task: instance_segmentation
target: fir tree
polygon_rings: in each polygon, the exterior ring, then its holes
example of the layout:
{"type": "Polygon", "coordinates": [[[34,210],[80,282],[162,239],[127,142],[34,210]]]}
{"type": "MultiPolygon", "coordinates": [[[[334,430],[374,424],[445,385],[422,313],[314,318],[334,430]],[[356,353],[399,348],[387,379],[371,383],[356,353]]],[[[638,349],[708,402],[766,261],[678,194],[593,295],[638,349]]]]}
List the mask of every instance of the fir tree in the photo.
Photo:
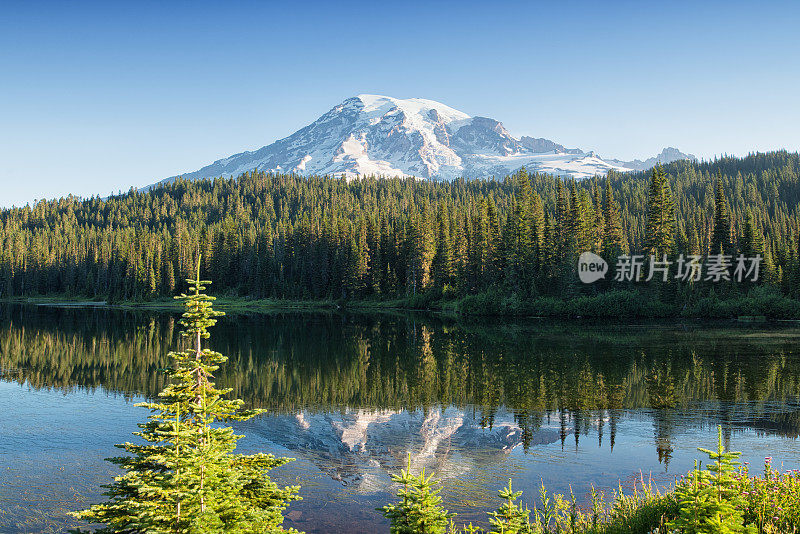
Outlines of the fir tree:
{"type": "Polygon", "coordinates": [[[567,227],[566,248],[570,256],[575,255],[583,251],[582,248],[583,236],[585,225],[585,215],[582,210],[583,207],[580,202],[575,181],[572,180],[570,187],[569,217],[567,227]]]}
{"type": "Polygon", "coordinates": [[[747,257],[753,257],[757,255],[765,256],[764,239],[754,219],[752,212],[748,209],[739,246],[740,253],[747,257]]]}
{"type": "Polygon", "coordinates": [[[534,193],[532,198],[531,207],[531,213],[530,217],[532,246],[534,255],[534,265],[537,271],[542,269],[545,259],[545,252],[544,250],[546,241],[545,232],[545,213],[542,200],[538,193],[534,193]]]}
{"type": "Polygon", "coordinates": [[[450,236],[450,224],[448,207],[446,203],[442,203],[437,214],[437,248],[433,266],[437,284],[442,288],[452,283],[453,269],[453,245],[450,236]]]}
{"type": "Polygon", "coordinates": [[[671,253],[674,247],[675,239],[675,207],[667,178],[662,166],[658,165],[652,170],[647,202],[647,223],[645,231],[645,241],[644,245],[645,253],[661,258],[662,255],[671,253]]]}
{"type": "Polygon", "coordinates": [[[493,528],[488,534],[525,534],[530,533],[534,530],[529,520],[530,512],[531,511],[517,502],[521,497],[522,491],[513,492],[511,479],[507,487],[499,491],[499,497],[505,501],[498,510],[489,513],[490,517],[490,523],[493,528]]]}
{"type": "Polygon", "coordinates": [[[369,265],[369,269],[371,284],[371,293],[380,294],[382,285],[382,271],[381,266],[383,262],[381,244],[381,227],[379,221],[374,218],[370,218],[368,246],[371,253],[369,265]]]}
{"type": "Polygon", "coordinates": [[[556,245],[558,238],[558,230],[553,219],[548,212],[545,212],[544,223],[545,233],[544,231],[545,238],[543,256],[543,273],[546,278],[552,278],[556,276],[556,270],[559,260],[559,256],[560,252],[556,245]]]}
{"type": "Polygon", "coordinates": [[[402,485],[397,495],[401,498],[400,503],[388,505],[378,509],[390,522],[390,534],[444,534],[454,514],[450,513],[441,506],[442,499],[438,494],[440,490],[435,487],[438,483],[432,474],[426,476],[424,468],[418,477],[411,474],[411,459],[409,454],[407,469],[401,471],[400,475],[392,475],[392,482],[402,485]]]}
{"type": "Polygon", "coordinates": [[[580,219],[580,232],[578,235],[579,247],[579,251],[585,251],[596,250],[595,219],[595,213],[591,198],[587,192],[583,191],[581,195],[579,203],[580,219]]]}
{"type": "Polygon", "coordinates": [[[733,246],[731,236],[731,222],[729,210],[725,197],[722,185],[722,176],[719,174],[716,181],[714,207],[714,223],[710,249],[710,254],[731,254],[733,246]]]}
{"type": "Polygon", "coordinates": [[[529,176],[523,167],[514,177],[514,192],[513,207],[506,224],[506,238],[505,249],[507,253],[506,264],[508,271],[509,282],[514,290],[521,290],[526,287],[529,277],[529,270],[534,257],[533,249],[532,228],[530,217],[532,213],[532,196],[529,176]]]}
{"type": "Polygon", "coordinates": [[[356,235],[352,235],[349,240],[347,263],[345,271],[345,281],[344,285],[345,293],[347,298],[354,298],[362,294],[365,287],[366,263],[365,255],[359,245],[359,241],[356,235]]]}
{"type": "Polygon", "coordinates": [[[489,197],[485,204],[487,217],[487,237],[485,262],[486,284],[492,286],[500,281],[502,275],[501,271],[502,267],[502,231],[501,233],[498,211],[493,199],[489,197]]]}
{"type": "Polygon", "coordinates": [[[469,255],[469,284],[472,290],[483,289],[484,271],[487,265],[486,261],[488,245],[488,220],[486,212],[485,205],[481,205],[473,214],[473,224],[472,222],[473,234],[469,255]]]}
{"type": "Polygon", "coordinates": [[[613,262],[618,256],[627,252],[627,247],[621,227],[618,207],[613,195],[611,187],[610,178],[607,178],[604,195],[603,208],[603,227],[604,231],[602,239],[603,245],[603,256],[608,260],[613,262]]]}
{"type": "Polygon", "coordinates": [[[364,219],[361,219],[357,227],[358,238],[356,270],[356,274],[358,281],[359,290],[363,291],[368,285],[371,262],[371,250],[368,241],[368,236],[367,225],[364,219]]]}
{"type": "Polygon", "coordinates": [[[427,210],[413,219],[411,225],[411,233],[409,237],[409,286],[413,295],[426,290],[431,282],[431,268],[436,250],[435,238],[430,227],[427,210]]]}
{"type": "Polygon", "coordinates": [[[552,235],[553,245],[558,254],[559,259],[565,258],[567,246],[566,245],[568,230],[570,210],[567,200],[563,182],[560,178],[556,178],[556,217],[554,227],[555,231],[552,235]]]}
{"type": "Polygon", "coordinates": [[[134,434],[145,442],[117,445],[129,454],[109,460],[126,471],[107,487],[108,501],[72,515],[79,519],[107,525],[98,532],[139,534],[231,532],[242,533],[284,533],[282,513],[289,501],[298,499],[298,487],[280,488],[267,477],[266,472],[290,461],[265,454],[245,455],[233,454],[239,437],[230,427],[219,426],[218,422],[247,420],[258,414],[259,410],[242,410],[243,400],[224,398],[230,390],[217,389],[212,381],[213,374],[227,358],[203,346],[203,340],[210,337],[209,329],[222,313],[212,309],[213,298],[204,293],[206,281],[200,280],[200,259],[195,278],[187,281],[192,287],[192,292],[175,298],[183,300],[185,311],[180,322],[184,328],[182,335],[192,347],[170,354],[176,364],[168,372],[170,382],[154,401],[137,404],[152,411],[147,423],[140,424],[140,431],[134,434]]]}
{"type": "Polygon", "coordinates": [[[527,219],[527,213],[523,204],[519,199],[515,199],[513,209],[508,218],[505,231],[506,242],[505,249],[507,253],[506,264],[508,270],[506,275],[512,288],[516,290],[521,290],[525,282],[526,262],[531,243],[530,234],[530,226],[527,219]]]}
{"type": "Polygon", "coordinates": [[[605,224],[604,213],[602,206],[600,191],[596,176],[592,184],[592,196],[594,212],[594,218],[592,231],[593,243],[593,249],[596,253],[600,253],[603,249],[603,241],[605,233],[605,224]]]}
{"type": "Polygon", "coordinates": [[[670,532],[675,531],[687,534],[716,534],[755,533],[754,527],[745,527],[741,510],[743,499],[736,487],[734,479],[735,466],[739,464],[737,460],[741,453],[726,451],[722,442],[722,430],[720,425],[718,429],[718,445],[715,451],[699,448],[700,451],[706,453],[713,462],[707,470],[700,470],[697,465],[686,481],[678,484],[675,490],[675,497],[679,504],[679,515],[667,524],[670,532]]]}

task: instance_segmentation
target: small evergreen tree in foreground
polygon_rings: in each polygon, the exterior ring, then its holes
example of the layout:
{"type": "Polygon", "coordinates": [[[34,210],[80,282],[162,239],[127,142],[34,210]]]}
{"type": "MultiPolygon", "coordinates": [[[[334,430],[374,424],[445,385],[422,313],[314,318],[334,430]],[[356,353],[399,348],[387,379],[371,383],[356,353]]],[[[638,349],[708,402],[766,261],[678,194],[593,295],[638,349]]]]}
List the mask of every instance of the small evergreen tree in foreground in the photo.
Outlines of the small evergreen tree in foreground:
{"type": "Polygon", "coordinates": [[[231,428],[214,423],[247,420],[261,411],[242,409],[243,400],[224,398],[231,389],[217,389],[212,381],[214,371],[228,358],[202,346],[202,341],[210,337],[208,330],[223,313],[213,310],[211,297],[203,293],[208,282],[200,280],[200,260],[195,280],[187,280],[193,290],[176,298],[184,301],[185,311],[181,320],[182,334],[192,348],[169,355],[175,359],[175,367],[168,371],[170,382],[155,401],[138,404],[151,410],[148,422],[140,424],[141,431],[136,433],[145,444],[126,443],[118,446],[130,454],[108,460],[127,471],[106,488],[109,501],[73,514],[77,518],[106,525],[99,533],[275,533],[288,532],[282,526],[283,512],[289,501],[298,499],[299,487],[280,488],[265,475],[267,471],[291,460],[266,454],[245,455],[233,454],[239,437],[231,428]]]}
{"type": "Polygon", "coordinates": [[[420,475],[416,476],[411,474],[411,459],[409,454],[408,466],[407,470],[401,470],[401,475],[392,475],[392,481],[402,485],[397,495],[402,498],[398,504],[391,504],[378,509],[390,522],[390,534],[445,534],[454,514],[450,513],[441,506],[442,499],[438,494],[441,490],[435,487],[439,484],[432,473],[426,476],[424,468],[420,475]]]}
{"type": "Polygon", "coordinates": [[[500,508],[493,512],[489,512],[490,519],[490,523],[493,529],[489,534],[522,534],[532,532],[532,527],[529,518],[531,511],[518,502],[522,495],[521,491],[514,492],[512,488],[512,483],[510,479],[507,488],[499,490],[499,497],[504,501],[500,508]]]}
{"type": "Polygon", "coordinates": [[[706,470],[700,470],[697,465],[686,481],[675,488],[675,497],[679,504],[679,515],[666,526],[671,529],[675,529],[679,532],[689,534],[715,534],[756,533],[754,526],[745,526],[742,511],[744,501],[739,482],[736,477],[736,469],[740,452],[726,451],[723,444],[721,425],[718,429],[718,443],[716,451],[700,448],[698,450],[707,454],[713,462],[706,470]]]}

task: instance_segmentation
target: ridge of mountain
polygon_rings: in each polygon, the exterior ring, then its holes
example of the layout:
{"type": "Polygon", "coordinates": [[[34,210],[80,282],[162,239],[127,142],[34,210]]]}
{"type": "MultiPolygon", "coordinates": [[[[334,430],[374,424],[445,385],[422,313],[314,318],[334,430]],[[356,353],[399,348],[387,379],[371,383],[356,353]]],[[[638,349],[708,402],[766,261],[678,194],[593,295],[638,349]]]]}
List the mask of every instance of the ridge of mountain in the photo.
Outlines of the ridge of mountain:
{"type": "MultiPolygon", "coordinates": [[[[363,94],[345,100],[313,122],[289,136],[253,151],[245,151],[216,161],[196,171],[180,175],[189,180],[236,176],[251,170],[307,175],[392,176],[445,180],[459,178],[483,178],[506,176],[524,166],[531,171],[571,177],[578,179],[605,174],[612,169],[620,172],[644,170],[660,163],[696,158],[671,147],[665,148],[659,155],[643,160],[626,161],[602,158],[594,152],[564,146],[548,139],[525,136],[517,138],[508,132],[501,122],[488,117],[472,116],[436,101],[418,98],[402,99],[379,95],[363,94]]],[[[162,181],[168,182],[178,178],[174,176],[162,181]]]]}

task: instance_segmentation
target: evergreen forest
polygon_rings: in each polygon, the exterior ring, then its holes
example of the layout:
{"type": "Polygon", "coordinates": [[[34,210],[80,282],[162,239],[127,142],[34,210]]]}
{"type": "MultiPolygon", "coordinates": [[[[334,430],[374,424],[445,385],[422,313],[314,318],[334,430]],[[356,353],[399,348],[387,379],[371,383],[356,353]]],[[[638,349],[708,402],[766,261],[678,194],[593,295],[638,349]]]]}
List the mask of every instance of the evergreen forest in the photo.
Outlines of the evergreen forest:
{"type": "Polygon", "coordinates": [[[248,172],[236,178],[196,181],[178,180],[142,191],[132,190],[105,199],[68,197],[0,211],[0,299],[49,297],[127,302],[151,301],[173,295],[200,254],[203,272],[216,281],[218,295],[230,297],[442,309],[465,313],[571,316],[737,316],[800,317],[800,221],[797,208],[800,197],[800,154],[782,151],[702,162],[679,161],[647,171],[576,181],[521,170],[505,178],[443,182],[403,179],[320,177],[248,172]],[[738,255],[762,257],[758,281],[659,279],[644,282],[648,256],[729,255],[732,273],[738,255]],[[582,251],[592,251],[608,261],[609,275],[593,284],[580,283],[575,262],[582,251]],[[642,254],[646,262],[640,279],[614,281],[616,259],[622,254],[642,254]]]}

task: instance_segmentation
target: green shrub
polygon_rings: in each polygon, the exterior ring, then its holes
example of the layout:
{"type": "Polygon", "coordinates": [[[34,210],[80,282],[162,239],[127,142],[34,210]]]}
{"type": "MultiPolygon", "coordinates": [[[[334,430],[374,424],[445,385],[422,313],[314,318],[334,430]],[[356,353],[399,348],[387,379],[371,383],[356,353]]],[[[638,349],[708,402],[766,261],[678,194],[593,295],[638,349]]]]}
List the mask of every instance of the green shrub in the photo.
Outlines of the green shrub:
{"type": "Polygon", "coordinates": [[[393,479],[403,485],[400,491],[401,503],[380,509],[392,522],[392,533],[485,534],[727,534],[735,533],[782,534],[797,533],[800,529],[800,471],[777,472],[772,466],[770,457],[765,460],[764,476],[749,476],[747,468],[738,464],[739,453],[724,450],[720,426],[716,450],[697,449],[707,454],[712,462],[706,470],[698,465],[670,491],[661,492],[642,479],[628,495],[619,488],[608,503],[603,493],[593,489],[589,507],[580,507],[571,491],[568,498],[561,494],[549,495],[543,484],[539,493],[539,502],[531,509],[522,502],[522,491],[513,491],[511,483],[498,493],[503,502],[497,510],[488,514],[491,531],[472,524],[457,528],[452,520],[453,515],[443,509],[432,475],[412,477],[407,470],[393,479]]]}

